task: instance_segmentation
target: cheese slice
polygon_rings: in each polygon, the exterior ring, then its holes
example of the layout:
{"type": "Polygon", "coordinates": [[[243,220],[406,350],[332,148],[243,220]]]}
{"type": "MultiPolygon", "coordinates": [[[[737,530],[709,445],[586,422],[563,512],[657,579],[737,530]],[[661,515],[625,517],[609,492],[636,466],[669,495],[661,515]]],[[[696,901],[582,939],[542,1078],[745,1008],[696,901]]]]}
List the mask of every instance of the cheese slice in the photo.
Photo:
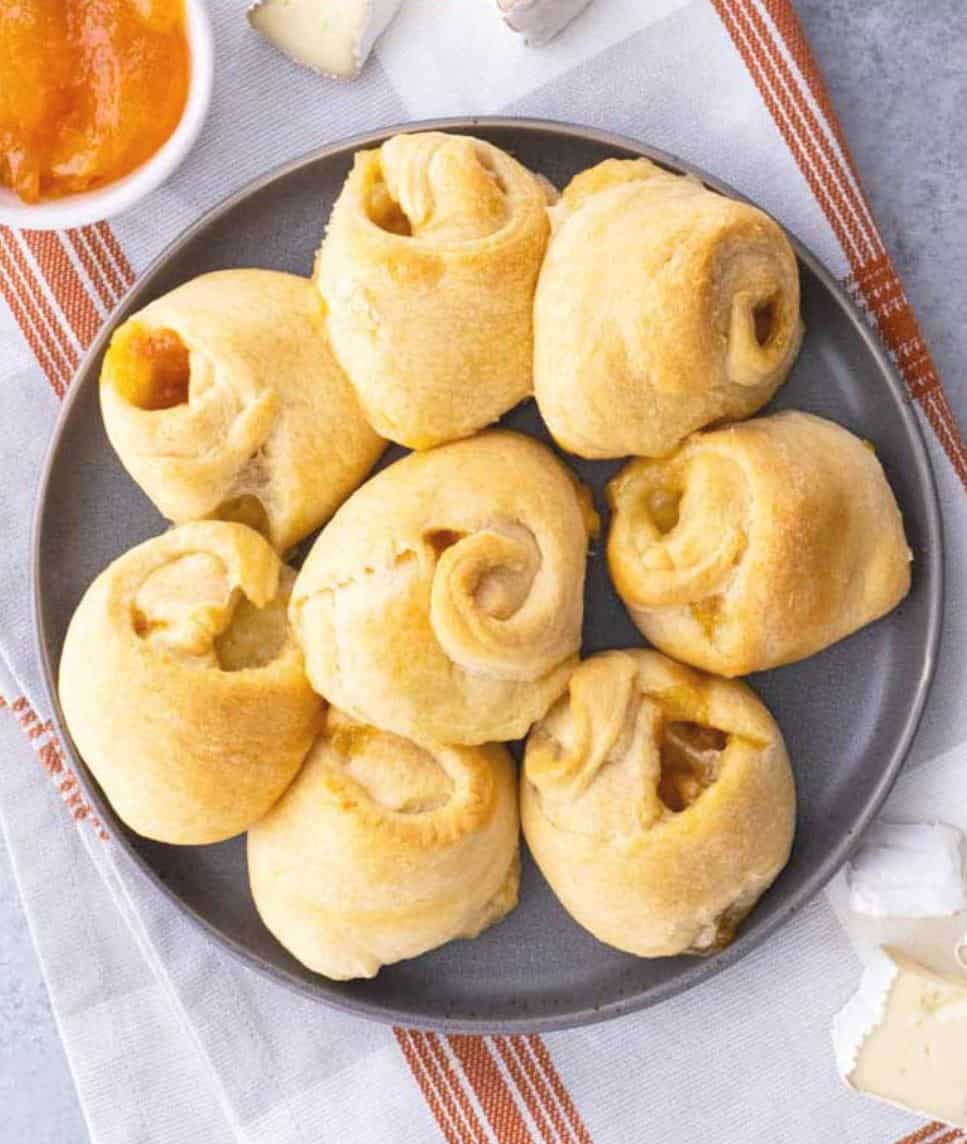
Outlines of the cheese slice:
{"type": "Polygon", "coordinates": [[[358,74],[378,38],[398,11],[403,0],[260,0],[247,10],[249,22],[259,33],[296,62],[326,75],[339,78],[352,78],[358,74]]]}
{"type": "Polygon", "coordinates": [[[522,34],[527,45],[538,46],[553,38],[587,6],[590,0],[498,0],[498,6],[506,24],[514,31],[522,34]]]}
{"type": "Polygon", "coordinates": [[[852,1088],[910,1111],[967,1129],[967,980],[935,973],[895,950],[882,949],[865,971],[859,991],[833,1021],[833,1039],[840,1073],[852,1088]]]}
{"type": "Polygon", "coordinates": [[[962,847],[963,837],[958,829],[942,823],[893,823],[879,822],[871,827],[847,867],[847,882],[850,892],[850,906],[856,912],[875,917],[903,917],[914,918],[949,916],[967,908],[967,886],[964,879],[962,847]]]}

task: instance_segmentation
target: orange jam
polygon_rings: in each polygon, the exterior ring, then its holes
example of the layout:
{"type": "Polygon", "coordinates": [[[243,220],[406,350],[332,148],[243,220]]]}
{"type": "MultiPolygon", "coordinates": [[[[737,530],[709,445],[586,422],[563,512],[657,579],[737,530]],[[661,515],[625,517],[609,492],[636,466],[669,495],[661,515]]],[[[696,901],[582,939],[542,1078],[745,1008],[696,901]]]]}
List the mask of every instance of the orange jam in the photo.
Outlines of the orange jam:
{"type": "Polygon", "coordinates": [[[113,337],[105,359],[104,380],[110,377],[119,394],[131,404],[143,410],[154,411],[169,409],[188,401],[190,385],[190,352],[176,332],[168,329],[146,329],[133,321],[124,324],[113,337]]]}
{"type": "Polygon", "coordinates": [[[0,0],[0,186],[10,187],[27,203],[95,188],[127,174],[154,154],[173,132],[182,115],[187,98],[190,69],[183,0],[0,0]]]}

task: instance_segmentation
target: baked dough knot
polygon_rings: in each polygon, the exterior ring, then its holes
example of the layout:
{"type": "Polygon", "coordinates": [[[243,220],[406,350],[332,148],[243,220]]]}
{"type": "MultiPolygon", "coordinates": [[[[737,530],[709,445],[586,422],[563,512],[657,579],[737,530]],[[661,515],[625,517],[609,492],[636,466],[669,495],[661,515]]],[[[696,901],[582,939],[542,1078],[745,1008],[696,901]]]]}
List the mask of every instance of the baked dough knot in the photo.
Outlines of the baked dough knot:
{"type": "Polygon", "coordinates": [[[365,420],[355,394],[328,346],[322,303],[308,279],[264,270],[233,270],[205,274],[164,295],[124,322],[113,335],[101,373],[101,404],[107,433],[123,464],[163,515],[177,523],[206,518],[237,520],[259,530],[282,552],[319,526],[363,479],[386,445],[365,420]]]}
{"type": "Polygon", "coordinates": [[[834,422],[791,410],[694,435],[666,459],[633,459],[608,486],[612,515],[606,553],[614,585],[639,629],[656,647],[682,661],[730,677],[791,663],[823,649],[890,611],[910,590],[910,556],[897,503],[873,448],[834,422]]]}
{"type": "Polygon", "coordinates": [[[514,765],[504,747],[420,747],[405,738],[359,723],[332,707],[325,728],[294,783],[267,816],[248,833],[248,861],[254,900],[268,927],[300,960],[316,971],[337,979],[373,976],[382,965],[420,954],[454,938],[473,938],[516,906],[519,880],[519,823],[514,765]]]}
{"type": "Polygon", "coordinates": [[[428,452],[410,455],[373,478],[346,503],[319,537],[300,574],[291,605],[292,623],[305,651],[310,678],[322,695],[358,718],[422,741],[475,743],[519,737],[560,693],[580,644],[586,548],[596,520],[588,495],[544,446],[516,434],[498,430],[428,452]]]}
{"type": "Polygon", "coordinates": [[[554,227],[535,295],[535,395],[543,418],[560,446],[583,457],[664,456],[690,433],[715,421],[748,417],[766,403],[784,381],[798,352],[803,332],[797,259],[782,229],[761,210],[707,189],[694,178],[671,174],[647,160],[612,160],[576,175],[551,211],[554,227]]]}
{"type": "Polygon", "coordinates": [[[287,603],[295,577],[258,533],[236,522],[190,522],[136,547],[113,562],[89,587],[71,619],[61,660],[59,690],[71,736],[120,817],[137,832],[162,841],[195,844],[221,840],[242,831],[268,809],[296,773],[318,729],[322,704],[306,680],[302,655],[287,623],[287,603]]]}
{"type": "Polygon", "coordinates": [[[642,956],[713,952],[730,941],[738,924],[787,861],[793,833],[795,796],[791,771],[780,731],[763,705],[745,685],[703,675],[649,650],[603,652],[584,661],[571,677],[567,692],[532,730],[527,741],[522,779],[522,809],[525,837],[549,883],[575,918],[603,941],[642,956]]]}
{"type": "Polygon", "coordinates": [[[499,148],[471,137],[430,132],[395,136],[375,150],[357,152],[352,170],[333,208],[316,264],[315,280],[328,308],[328,330],[336,355],[356,389],[372,425],[385,437],[418,450],[469,435],[494,421],[533,391],[533,294],[549,231],[546,184],[499,148]]]}

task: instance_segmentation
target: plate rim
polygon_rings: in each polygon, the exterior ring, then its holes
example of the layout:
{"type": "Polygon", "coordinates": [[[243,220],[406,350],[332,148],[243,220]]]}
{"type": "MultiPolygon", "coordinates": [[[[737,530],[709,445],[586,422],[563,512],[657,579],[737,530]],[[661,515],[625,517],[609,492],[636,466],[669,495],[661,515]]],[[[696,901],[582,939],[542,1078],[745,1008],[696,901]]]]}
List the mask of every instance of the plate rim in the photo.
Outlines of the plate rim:
{"type": "Polygon", "coordinates": [[[378,144],[396,133],[432,130],[470,132],[477,127],[519,131],[580,140],[635,153],[679,173],[688,173],[720,193],[756,205],[755,200],[693,163],[627,135],[575,123],[534,117],[470,116],[407,121],[344,137],[276,166],[215,203],[160,251],[119,299],[74,371],[47,447],[36,492],[31,531],[30,582],[34,648],[41,667],[42,688],[57,731],[87,799],[112,829],[112,840],[167,899],[221,949],[259,974],[323,1005],[380,1023],[475,1034],[543,1033],[605,1021],[649,1008],[698,985],[738,963],[772,936],[794,915],[810,903],[838,872],[886,800],[901,771],[922,718],[936,668],[943,623],[945,584],[943,524],[937,487],[922,428],[913,408],[915,404],[889,353],[839,280],[795,233],[782,224],[796,254],[840,306],[886,381],[906,430],[926,508],[924,548],[932,554],[934,579],[926,602],[928,622],[921,667],[900,732],[864,808],[830,854],[810,872],[793,899],[754,932],[740,937],[716,956],[696,961],[685,972],[642,993],[550,1016],[514,1016],[497,1020],[476,1016],[424,1015],[329,991],[331,983],[321,975],[310,983],[271,963],[225,933],[175,893],[127,838],[122,823],[99,789],[69,733],[60,703],[44,625],[41,559],[49,486],[65,430],[81,388],[76,379],[92,372],[92,366],[121,320],[121,315],[163,267],[203,230],[258,192],[301,169],[334,156],[378,144]]]}

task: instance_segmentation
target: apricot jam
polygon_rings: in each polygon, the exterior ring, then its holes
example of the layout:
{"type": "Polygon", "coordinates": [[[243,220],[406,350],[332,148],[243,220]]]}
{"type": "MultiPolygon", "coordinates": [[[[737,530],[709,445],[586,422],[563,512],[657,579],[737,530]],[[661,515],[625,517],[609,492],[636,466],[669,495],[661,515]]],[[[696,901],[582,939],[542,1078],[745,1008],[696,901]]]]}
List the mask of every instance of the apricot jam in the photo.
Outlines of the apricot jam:
{"type": "Polygon", "coordinates": [[[117,390],[129,403],[143,410],[154,411],[169,409],[188,401],[190,385],[190,352],[176,332],[168,329],[146,329],[134,322],[128,322],[114,335],[108,350],[103,377],[110,375],[117,390]]]}
{"type": "Polygon", "coordinates": [[[155,153],[173,132],[182,115],[188,94],[190,63],[183,0],[0,0],[0,185],[12,188],[25,202],[36,202],[98,187],[129,173],[155,153]]]}

